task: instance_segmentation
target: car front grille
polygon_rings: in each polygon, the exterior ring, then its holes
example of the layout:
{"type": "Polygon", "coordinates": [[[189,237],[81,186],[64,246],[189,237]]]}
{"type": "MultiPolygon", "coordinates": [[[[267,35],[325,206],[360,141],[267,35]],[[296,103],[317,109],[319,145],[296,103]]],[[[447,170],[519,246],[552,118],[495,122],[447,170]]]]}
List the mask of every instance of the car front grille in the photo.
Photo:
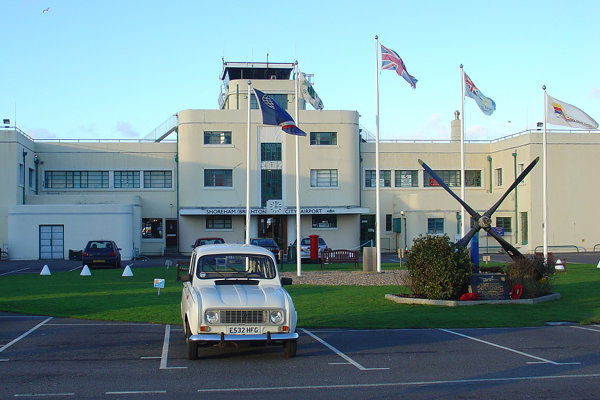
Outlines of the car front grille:
{"type": "Polygon", "coordinates": [[[264,323],[265,319],[266,311],[262,310],[220,310],[220,322],[228,324],[257,324],[264,323]]]}

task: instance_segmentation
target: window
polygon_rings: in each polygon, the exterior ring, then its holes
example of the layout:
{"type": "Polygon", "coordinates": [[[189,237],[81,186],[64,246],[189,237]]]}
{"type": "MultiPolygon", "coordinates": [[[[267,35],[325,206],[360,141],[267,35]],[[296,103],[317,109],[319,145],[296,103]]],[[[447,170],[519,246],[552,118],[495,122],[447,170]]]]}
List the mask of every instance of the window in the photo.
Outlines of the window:
{"type": "Polygon", "coordinates": [[[206,216],[206,229],[232,229],[232,221],[231,216],[227,215],[218,215],[214,216],[206,216]]]}
{"type": "Polygon", "coordinates": [[[282,151],[281,153],[282,143],[261,143],[261,161],[282,161],[282,151]]]}
{"type": "Polygon", "coordinates": [[[20,186],[24,186],[25,184],[25,172],[24,165],[23,163],[19,163],[18,176],[18,183],[20,186]]]}
{"type": "Polygon", "coordinates": [[[29,168],[28,173],[29,188],[35,191],[36,187],[35,171],[33,168],[29,168]]]}
{"type": "Polygon", "coordinates": [[[232,187],[232,170],[226,169],[204,169],[204,187],[232,187]]]}
{"type": "Polygon", "coordinates": [[[440,235],[444,233],[444,222],[443,218],[428,218],[428,234],[440,234],[440,235]]]}
{"type": "Polygon", "coordinates": [[[503,182],[502,177],[502,168],[498,168],[497,170],[496,168],[496,186],[502,186],[503,182]]]}
{"type": "Polygon", "coordinates": [[[479,170],[466,170],[465,173],[465,187],[481,187],[481,171],[479,170]]]}
{"type": "Polygon", "coordinates": [[[113,176],[114,180],[114,188],[140,188],[140,171],[115,171],[113,176]]]}
{"type": "MultiPolygon", "coordinates": [[[[365,170],[365,187],[376,187],[376,170],[365,170]]],[[[391,187],[391,170],[380,170],[380,187],[391,187]]]]}
{"type": "Polygon", "coordinates": [[[337,215],[325,215],[317,214],[312,216],[312,228],[337,228],[337,215]]]}
{"type": "Polygon", "coordinates": [[[204,144],[213,144],[217,145],[228,144],[232,144],[232,132],[228,131],[204,131],[204,144]]]}
{"type": "Polygon", "coordinates": [[[395,170],[395,187],[418,187],[418,170],[395,170]]]}
{"type": "Polygon", "coordinates": [[[162,218],[142,218],[142,238],[147,239],[162,239],[162,218]]]}
{"type": "Polygon", "coordinates": [[[504,233],[510,233],[512,232],[511,221],[511,217],[496,217],[496,227],[502,228],[504,229],[504,233]]]}
{"type": "Polygon", "coordinates": [[[45,187],[52,189],[74,189],[89,188],[87,189],[105,188],[109,187],[109,171],[45,171],[45,187]]]}
{"type": "Polygon", "coordinates": [[[388,232],[392,231],[392,215],[390,214],[386,214],[385,217],[385,228],[386,232],[388,232]]]}
{"type": "MultiPolygon", "coordinates": [[[[277,102],[277,104],[283,108],[285,110],[287,110],[288,99],[288,95],[286,94],[271,94],[267,93],[267,95],[277,102]]],[[[254,94],[251,94],[251,109],[259,109],[258,104],[256,98],[254,94]]]]}
{"type": "Polygon", "coordinates": [[[311,187],[338,187],[338,169],[312,169],[310,172],[310,183],[311,187]]]}
{"type": "MultiPolygon", "coordinates": [[[[461,187],[460,174],[460,170],[439,170],[435,171],[448,187],[461,187]]],[[[465,187],[481,187],[481,170],[465,170],[465,187]]],[[[441,185],[426,171],[424,171],[424,187],[438,187],[441,185]]]]}
{"type": "Polygon", "coordinates": [[[144,188],[172,188],[172,176],[171,171],[144,171],[144,188]]]}
{"type": "Polygon", "coordinates": [[[310,132],[310,145],[337,145],[337,132],[310,132]]]}

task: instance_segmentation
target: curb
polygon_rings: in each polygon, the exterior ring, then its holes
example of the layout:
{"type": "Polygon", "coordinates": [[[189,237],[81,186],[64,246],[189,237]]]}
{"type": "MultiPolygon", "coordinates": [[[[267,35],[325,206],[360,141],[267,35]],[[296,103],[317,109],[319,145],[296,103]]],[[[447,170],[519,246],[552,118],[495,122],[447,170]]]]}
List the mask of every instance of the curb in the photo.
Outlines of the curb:
{"type": "Polygon", "coordinates": [[[415,298],[407,298],[392,294],[386,294],[385,299],[402,304],[414,304],[425,305],[448,306],[452,307],[457,306],[468,306],[484,304],[533,304],[560,299],[560,293],[554,293],[549,295],[528,299],[506,300],[487,300],[467,301],[445,300],[435,300],[415,298]]]}

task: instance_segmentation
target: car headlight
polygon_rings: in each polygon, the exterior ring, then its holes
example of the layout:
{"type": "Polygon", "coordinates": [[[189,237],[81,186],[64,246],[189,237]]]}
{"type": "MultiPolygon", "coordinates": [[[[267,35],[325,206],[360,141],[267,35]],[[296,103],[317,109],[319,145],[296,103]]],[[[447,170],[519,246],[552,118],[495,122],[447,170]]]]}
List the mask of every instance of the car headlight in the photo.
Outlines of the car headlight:
{"type": "Polygon", "coordinates": [[[207,323],[213,324],[217,323],[219,319],[219,315],[218,312],[214,311],[207,311],[205,315],[207,323]]]}
{"type": "Polygon", "coordinates": [[[283,319],[283,313],[281,310],[277,310],[275,311],[271,311],[270,314],[270,321],[275,324],[279,324],[282,323],[283,319]]]}

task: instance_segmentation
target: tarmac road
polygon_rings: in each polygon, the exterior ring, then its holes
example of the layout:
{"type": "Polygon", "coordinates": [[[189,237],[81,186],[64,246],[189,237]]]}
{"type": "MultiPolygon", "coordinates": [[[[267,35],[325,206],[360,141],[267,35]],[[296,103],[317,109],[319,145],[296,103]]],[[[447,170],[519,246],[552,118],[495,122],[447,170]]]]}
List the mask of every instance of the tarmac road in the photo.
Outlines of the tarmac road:
{"type": "Polygon", "coordinates": [[[303,398],[320,399],[395,399],[399,398],[426,399],[448,398],[475,399],[489,398],[500,399],[540,398],[549,399],[591,399],[600,397],[600,325],[588,326],[569,325],[528,328],[469,329],[315,330],[301,327],[297,357],[284,359],[281,346],[200,349],[201,360],[187,361],[181,326],[90,321],[0,313],[0,398],[173,399],[180,398],[257,399],[303,398]]]}

